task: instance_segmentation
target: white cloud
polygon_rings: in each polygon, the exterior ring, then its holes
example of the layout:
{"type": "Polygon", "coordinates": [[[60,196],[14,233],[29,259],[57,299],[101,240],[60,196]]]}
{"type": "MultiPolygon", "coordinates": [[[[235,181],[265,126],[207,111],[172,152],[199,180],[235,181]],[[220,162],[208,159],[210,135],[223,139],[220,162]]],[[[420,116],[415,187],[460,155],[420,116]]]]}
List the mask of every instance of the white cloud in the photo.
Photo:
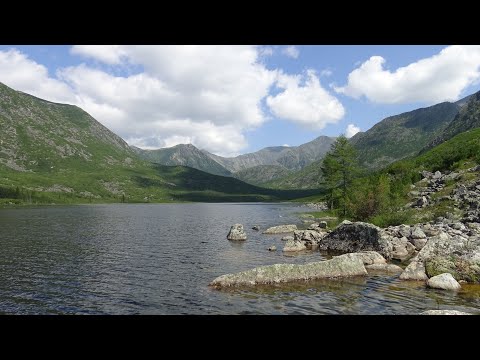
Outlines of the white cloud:
{"type": "Polygon", "coordinates": [[[60,81],[50,78],[46,67],[35,62],[19,51],[14,49],[4,51],[0,51],[0,81],[10,87],[53,102],[75,103],[76,99],[71,90],[67,85],[60,81]]]}
{"type": "Polygon", "coordinates": [[[313,70],[307,70],[305,76],[294,75],[279,74],[276,86],[284,90],[276,95],[267,97],[266,102],[274,115],[278,117],[313,128],[321,129],[329,123],[336,123],[344,116],[345,112],[344,108],[340,102],[326,90],[322,87],[317,76],[313,70]],[[304,84],[301,84],[301,80],[304,80],[304,84]]]}
{"type": "Polygon", "coordinates": [[[267,95],[277,76],[277,70],[269,70],[261,63],[260,46],[125,46],[73,46],[70,54],[91,58],[111,66],[109,69],[125,70],[125,64],[139,65],[140,74],[118,76],[122,71],[107,71],[84,64],[58,69],[55,78],[48,72],[46,67],[35,62],[17,50],[0,51],[0,80],[13,88],[27,92],[48,100],[74,104],[83,108],[103,124],[133,145],[154,148],[169,146],[188,141],[199,147],[218,154],[229,155],[237,154],[248,145],[242,132],[259,126],[268,119],[262,109],[262,101],[267,95]]]}
{"type": "Polygon", "coordinates": [[[345,134],[345,135],[347,138],[351,138],[353,136],[357,133],[361,131],[361,129],[353,124],[349,124],[346,129],[345,134]]]}
{"type": "Polygon", "coordinates": [[[79,55],[81,56],[94,58],[102,62],[112,65],[116,64],[120,64],[126,55],[122,47],[117,45],[104,46],[92,45],[76,45],[71,48],[70,53],[74,55],[79,55]]]}
{"type": "Polygon", "coordinates": [[[480,46],[450,46],[443,49],[437,54],[431,57],[423,59],[392,71],[384,68],[386,61],[382,56],[373,56],[349,74],[347,84],[342,87],[336,87],[335,91],[356,98],[363,96],[376,103],[397,103],[420,102],[434,103],[444,101],[453,101],[458,100],[464,89],[480,80],[480,46]]]}
{"type": "Polygon", "coordinates": [[[283,54],[294,59],[297,59],[299,56],[299,51],[297,47],[293,46],[286,46],[282,51],[283,54]]]}
{"type": "Polygon", "coordinates": [[[320,72],[320,76],[328,77],[332,75],[334,73],[329,69],[325,69],[320,72]]]}
{"type": "Polygon", "coordinates": [[[274,54],[274,50],[273,47],[270,46],[260,47],[260,55],[265,56],[272,56],[274,54]]]}

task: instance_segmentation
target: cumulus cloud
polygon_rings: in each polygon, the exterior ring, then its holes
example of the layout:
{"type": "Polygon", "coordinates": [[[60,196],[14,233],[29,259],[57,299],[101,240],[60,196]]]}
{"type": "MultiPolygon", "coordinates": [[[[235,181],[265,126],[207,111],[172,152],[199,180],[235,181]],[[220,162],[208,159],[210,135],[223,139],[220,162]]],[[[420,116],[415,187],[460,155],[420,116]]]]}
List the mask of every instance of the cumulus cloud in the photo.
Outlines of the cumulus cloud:
{"type": "Polygon", "coordinates": [[[299,51],[297,47],[293,46],[286,46],[282,51],[283,54],[294,59],[297,59],[299,56],[299,51]]]}
{"type": "Polygon", "coordinates": [[[305,76],[295,75],[279,74],[276,85],[279,88],[284,90],[274,96],[268,96],[266,102],[273,114],[278,117],[284,119],[312,128],[321,129],[329,123],[336,123],[344,116],[345,110],[340,102],[326,90],[322,87],[318,78],[313,70],[307,70],[305,76]]]}
{"type": "Polygon", "coordinates": [[[92,45],[75,45],[70,49],[70,53],[74,55],[78,55],[90,58],[94,58],[100,61],[111,65],[120,64],[126,55],[122,47],[117,45],[104,46],[92,45]]]}
{"type": "Polygon", "coordinates": [[[454,101],[459,99],[464,89],[480,80],[480,46],[450,46],[443,49],[437,54],[431,57],[423,59],[392,71],[385,68],[386,60],[380,56],[372,56],[349,74],[347,84],[342,87],[335,87],[335,91],[356,98],[364,96],[372,102],[392,104],[397,103],[420,102],[434,103],[444,101],[454,101]]]}
{"type": "Polygon", "coordinates": [[[361,129],[353,124],[349,124],[346,129],[345,134],[345,135],[347,138],[351,138],[353,136],[357,133],[361,131],[361,129]]]}
{"type": "Polygon", "coordinates": [[[69,87],[62,82],[50,77],[46,67],[28,58],[27,56],[16,49],[12,49],[4,51],[0,51],[0,81],[10,87],[33,95],[45,99],[56,102],[76,103],[76,98],[69,87]]]}
{"type": "Polygon", "coordinates": [[[325,69],[320,72],[320,76],[322,76],[327,77],[332,75],[334,73],[329,69],[325,69]]]}

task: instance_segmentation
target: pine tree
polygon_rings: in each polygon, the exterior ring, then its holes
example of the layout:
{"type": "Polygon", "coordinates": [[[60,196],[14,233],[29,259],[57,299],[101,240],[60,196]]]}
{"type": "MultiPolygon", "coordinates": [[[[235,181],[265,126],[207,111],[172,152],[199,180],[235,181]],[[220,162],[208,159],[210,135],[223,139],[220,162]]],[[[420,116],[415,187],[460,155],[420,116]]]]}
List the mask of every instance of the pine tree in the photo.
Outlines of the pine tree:
{"type": "Polygon", "coordinates": [[[357,160],[356,151],[344,135],[340,135],[332,145],[330,150],[324,157],[322,165],[322,171],[325,183],[330,193],[330,208],[333,208],[335,201],[342,203],[343,215],[345,218],[347,210],[348,193],[353,180],[357,172],[358,167],[357,160]]]}

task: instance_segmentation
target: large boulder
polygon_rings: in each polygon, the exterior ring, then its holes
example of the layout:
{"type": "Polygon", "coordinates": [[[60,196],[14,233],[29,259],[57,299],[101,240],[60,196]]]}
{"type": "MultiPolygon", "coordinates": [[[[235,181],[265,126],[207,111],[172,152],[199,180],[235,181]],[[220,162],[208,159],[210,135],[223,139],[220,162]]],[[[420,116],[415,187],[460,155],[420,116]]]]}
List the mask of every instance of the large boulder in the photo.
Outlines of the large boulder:
{"type": "Polygon", "coordinates": [[[223,275],[213,280],[209,285],[217,288],[239,286],[251,286],[261,284],[270,284],[309,280],[314,279],[359,276],[366,276],[367,272],[361,259],[355,256],[349,256],[352,254],[346,254],[324,261],[308,263],[303,265],[295,264],[277,264],[259,267],[238,273],[223,275]]]}
{"type": "Polygon", "coordinates": [[[461,289],[461,285],[455,280],[451,274],[447,273],[444,273],[430,278],[427,282],[427,286],[431,288],[433,288],[447,290],[457,291],[461,289]]]}
{"type": "Polygon", "coordinates": [[[242,224],[233,224],[235,225],[231,226],[230,230],[227,236],[227,239],[230,240],[246,240],[247,238],[247,236],[245,232],[242,224]]]}
{"type": "Polygon", "coordinates": [[[340,251],[346,253],[351,253],[363,251],[376,251],[378,252],[387,259],[390,259],[393,248],[391,243],[392,239],[384,230],[372,224],[361,222],[351,222],[346,220],[320,241],[319,246],[320,250],[329,251],[340,251]]]}
{"type": "Polygon", "coordinates": [[[391,273],[402,273],[403,269],[399,266],[394,264],[370,264],[372,265],[367,265],[365,266],[368,272],[370,273],[371,271],[391,273]]]}
{"type": "Polygon", "coordinates": [[[364,265],[369,265],[376,264],[374,265],[381,264],[386,264],[386,261],[384,257],[377,252],[373,251],[362,251],[364,252],[352,253],[348,255],[353,256],[360,258],[362,261],[364,265]]]}
{"type": "Polygon", "coordinates": [[[289,233],[293,233],[296,229],[297,231],[297,226],[295,225],[281,225],[277,226],[271,227],[264,231],[263,234],[276,234],[289,233]]]}
{"type": "Polygon", "coordinates": [[[294,240],[297,241],[302,242],[309,248],[311,248],[318,245],[323,238],[328,234],[326,233],[313,230],[298,230],[294,231],[294,240]]]}
{"type": "Polygon", "coordinates": [[[401,237],[403,238],[392,238],[391,241],[393,248],[391,254],[391,258],[397,260],[403,261],[409,258],[414,254],[415,250],[415,246],[411,243],[410,243],[406,237],[401,237]]]}

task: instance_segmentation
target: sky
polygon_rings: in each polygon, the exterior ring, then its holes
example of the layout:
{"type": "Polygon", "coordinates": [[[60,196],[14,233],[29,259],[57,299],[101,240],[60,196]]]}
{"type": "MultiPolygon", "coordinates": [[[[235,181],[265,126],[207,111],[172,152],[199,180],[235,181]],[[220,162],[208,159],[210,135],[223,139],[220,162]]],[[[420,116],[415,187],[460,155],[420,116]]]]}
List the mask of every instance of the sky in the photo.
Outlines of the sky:
{"type": "Polygon", "coordinates": [[[296,146],[312,140],[321,135],[336,136],[344,134],[349,138],[359,131],[366,131],[385,117],[446,101],[456,101],[480,89],[480,46],[414,45],[410,46],[322,45],[233,45],[198,45],[188,46],[134,45],[0,46],[0,83],[50,101],[78,105],[130,144],[149,150],[187,142],[221,156],[231,156],[256,151],[268,146],[296,146]]]}

